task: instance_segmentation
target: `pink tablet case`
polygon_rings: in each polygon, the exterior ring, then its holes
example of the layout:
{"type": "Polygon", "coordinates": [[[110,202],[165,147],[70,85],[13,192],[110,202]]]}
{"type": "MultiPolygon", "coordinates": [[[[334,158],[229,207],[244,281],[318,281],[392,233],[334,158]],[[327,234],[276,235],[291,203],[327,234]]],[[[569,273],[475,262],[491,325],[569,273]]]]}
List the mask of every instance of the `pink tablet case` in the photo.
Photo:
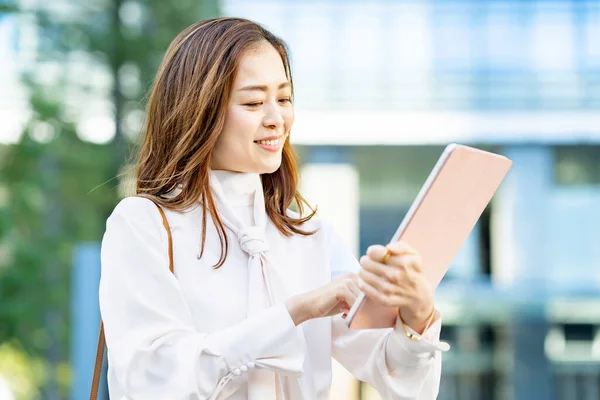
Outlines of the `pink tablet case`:
{"type": "MultiPolygon", "coordinates": [[[[423,272],[434,290],[447,271],[463,243],[470,233],[510,168],[512,163],[509,159],[503,156],[466,146],[451,143],[444,151],[398,229],[391,242],[402,240],[417,250],[422,258],[423,272]]],[[[398,309],[377,305],[361,294],[348,314],[346,321],[352,329],[383,328],[394,326],[398,309]]]]}

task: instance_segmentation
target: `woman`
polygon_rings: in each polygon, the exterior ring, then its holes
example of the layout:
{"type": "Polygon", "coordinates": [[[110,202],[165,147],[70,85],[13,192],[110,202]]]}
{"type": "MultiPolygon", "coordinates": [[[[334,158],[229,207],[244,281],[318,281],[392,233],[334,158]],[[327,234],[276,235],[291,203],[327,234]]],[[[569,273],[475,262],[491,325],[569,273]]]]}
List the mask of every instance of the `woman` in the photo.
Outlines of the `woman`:
{"type": "Polygon", "coordinates": [[[297,191],[296,164],[288,138],[294,118],[290,64],[284,42],[250,20],[223,18],[199,22],[184,30],[170,45],[156,78],[148,106],[146,134],[138,159],[137,196],[121,200],[108,220],[102,247],[101,312],[104,320],[109,362],[109,387],[111,399],[326,399],[330,388],[332,355],[359,379],[370,383],[387,399],[433,399],[438,395],[441,367],[440,318],[433,304],[432,295],[421,273],[418,255],[404,244],[371,247],[359,265],[330,226],[303,210],[308,207],[297,191]],[[342,318],[361,290],[379,303],[399,307],[399,320],[395,329],[350,331],[342,318]],[[165,210],[171,229],[174,248],[174,274],[169,273],[168,236],[154,202],[165,210]],[[287,210],[294,200],[299,213],[287,210]]]}

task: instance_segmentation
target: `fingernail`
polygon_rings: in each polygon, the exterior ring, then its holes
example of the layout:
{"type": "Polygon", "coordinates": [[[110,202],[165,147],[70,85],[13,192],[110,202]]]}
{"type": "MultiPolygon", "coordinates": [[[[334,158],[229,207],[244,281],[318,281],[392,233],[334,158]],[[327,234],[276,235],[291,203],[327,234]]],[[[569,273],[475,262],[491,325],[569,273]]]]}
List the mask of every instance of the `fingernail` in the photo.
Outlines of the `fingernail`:
{"type": "Polygon", "coordinates": [[[343,313],[342,316],[343,320],[344,319],[347,317],[347,313],[343,313]]]}

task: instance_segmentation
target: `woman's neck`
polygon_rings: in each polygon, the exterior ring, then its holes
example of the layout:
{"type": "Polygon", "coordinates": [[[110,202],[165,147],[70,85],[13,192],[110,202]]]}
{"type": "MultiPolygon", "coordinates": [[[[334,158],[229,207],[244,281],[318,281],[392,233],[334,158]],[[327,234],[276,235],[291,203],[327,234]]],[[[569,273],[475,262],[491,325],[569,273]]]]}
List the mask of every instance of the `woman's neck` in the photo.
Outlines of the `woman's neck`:
{"type": "Polygon", "coordinates": [[[233,205],[252,205],[254,200],[254,195],[257,189],[262,190],[260,175],[257,173],[243,173],[225,170],[210,170],[212,177],[217,179],[228,202],[233,205]]]}

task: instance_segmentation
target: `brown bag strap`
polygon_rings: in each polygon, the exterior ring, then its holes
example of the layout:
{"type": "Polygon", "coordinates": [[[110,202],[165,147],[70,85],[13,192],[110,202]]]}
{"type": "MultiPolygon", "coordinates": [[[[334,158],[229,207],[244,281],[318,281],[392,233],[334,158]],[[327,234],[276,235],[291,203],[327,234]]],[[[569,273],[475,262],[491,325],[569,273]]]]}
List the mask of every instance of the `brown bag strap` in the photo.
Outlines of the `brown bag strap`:
{"type": "MultiPolygon", "coordinates": [[[[100,324],[100,332],[99,330],[97,349],[93,377],[90,392],[90,400],[97,400],[99,388],[100,379],[105,349],[105,337],[103,323],[101,319],[100,324]]],[[[169,267],[172,274],[174,272],[173,247],[172,237],[170,227],[166,216],[163,210],[159,205],[155,203],[161,215],[163,223],[168,235],[168,245],[169,267]]]]}

